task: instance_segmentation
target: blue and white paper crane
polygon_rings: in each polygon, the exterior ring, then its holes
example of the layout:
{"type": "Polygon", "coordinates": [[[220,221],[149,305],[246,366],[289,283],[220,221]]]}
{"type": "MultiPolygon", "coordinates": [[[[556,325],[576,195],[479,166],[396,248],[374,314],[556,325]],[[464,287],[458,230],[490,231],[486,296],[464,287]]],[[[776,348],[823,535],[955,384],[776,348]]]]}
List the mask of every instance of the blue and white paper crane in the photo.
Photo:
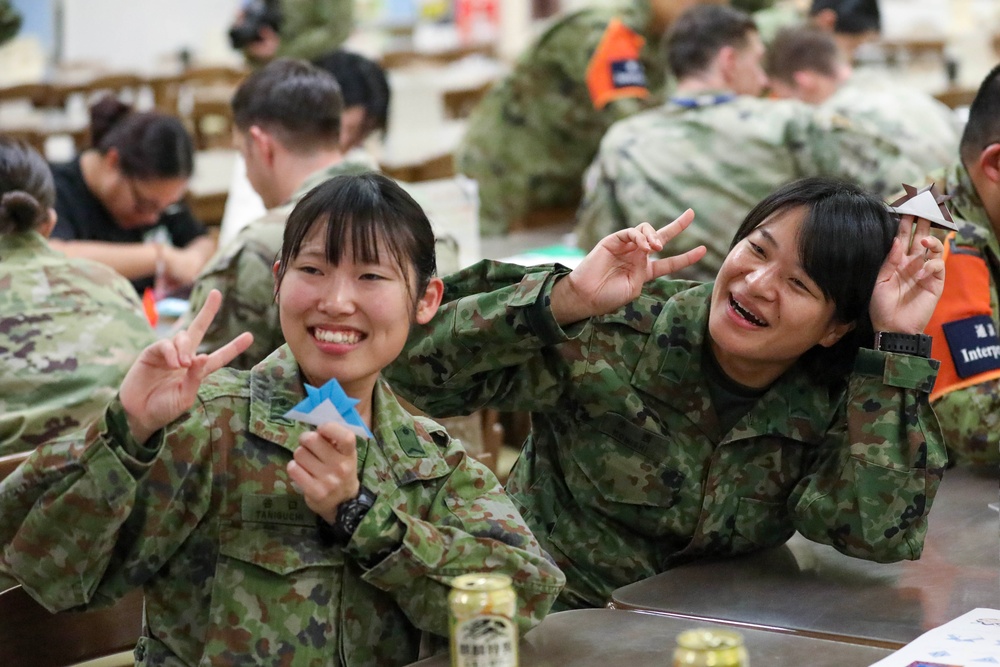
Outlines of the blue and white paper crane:
{"type": "Polygon", "coordinates": [[[331,379],[319,389],[305,383],[307,397],[283,416],[288,419],[297,420],[317,426],[331,422],[342,424],[359,436],[369,438],[373,436],[354,407],[360,401],[347,396],[336,379],[331,379]]]}

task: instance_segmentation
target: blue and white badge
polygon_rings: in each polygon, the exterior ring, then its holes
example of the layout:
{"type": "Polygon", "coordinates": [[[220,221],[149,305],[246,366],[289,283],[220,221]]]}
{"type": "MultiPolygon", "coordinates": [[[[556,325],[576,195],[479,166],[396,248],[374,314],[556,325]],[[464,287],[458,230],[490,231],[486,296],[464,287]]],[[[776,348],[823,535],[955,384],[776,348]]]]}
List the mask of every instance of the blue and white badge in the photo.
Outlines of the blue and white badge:
{"type": "Polygon", "coordinates": [[[629,59],[625,60],[611,61],[611,77],[612,83],[615,88],[637,87],[647,87],[647,82],[642,64],[637,59],[629,59]]]}
{"type": "Polygon", "coordinates": [[[950,350],[957,374],[962,380],[984,372],[1000,369],[1000,341],[992,318],[987,315],[978,315],[945,324],[942,327],[950,350]]]}

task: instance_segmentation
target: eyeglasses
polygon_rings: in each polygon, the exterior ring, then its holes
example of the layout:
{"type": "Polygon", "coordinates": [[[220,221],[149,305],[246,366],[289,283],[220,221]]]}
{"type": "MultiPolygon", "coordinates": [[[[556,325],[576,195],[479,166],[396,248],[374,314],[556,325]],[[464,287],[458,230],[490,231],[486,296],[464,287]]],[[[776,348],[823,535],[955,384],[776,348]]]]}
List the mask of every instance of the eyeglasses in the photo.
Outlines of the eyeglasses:
{"type": "Polygon", "coordinates": [[[164,206],[154,199],[144,196],[138,188],[135,179],[125,176],[124,179],[128,185],[133,202],[133,209],[136,214],[158,214],[170,206],[170,204],[164,206]]]}

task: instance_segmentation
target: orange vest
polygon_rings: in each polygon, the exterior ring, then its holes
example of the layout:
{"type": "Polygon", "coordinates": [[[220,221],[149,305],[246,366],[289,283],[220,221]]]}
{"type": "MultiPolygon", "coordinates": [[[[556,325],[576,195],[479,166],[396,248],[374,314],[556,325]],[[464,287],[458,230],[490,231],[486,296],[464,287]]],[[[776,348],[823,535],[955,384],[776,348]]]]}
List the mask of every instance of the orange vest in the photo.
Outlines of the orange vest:
{"type": "Polygon", "coordinates": [[[995,329],[991,306],[990,268],[981,253],[974,249],[955,245],[954,231],[946,239],[944,253],[946,276],[943,292],[925,333],[933,336],[932,357],[942,362],[930,398],[932,402],[947,393],[1000,377],[1000,340],[995,329]]]}
{"type": "Polygon", "coordinates": [[[608,25],[587,67],[586,82],[594,109],[601,109],[612,101],[624,98],[646,98],[649,94],[644,69],[639,56],[646,40],[623,24],[620,19],[614,18],[608,25]]]}

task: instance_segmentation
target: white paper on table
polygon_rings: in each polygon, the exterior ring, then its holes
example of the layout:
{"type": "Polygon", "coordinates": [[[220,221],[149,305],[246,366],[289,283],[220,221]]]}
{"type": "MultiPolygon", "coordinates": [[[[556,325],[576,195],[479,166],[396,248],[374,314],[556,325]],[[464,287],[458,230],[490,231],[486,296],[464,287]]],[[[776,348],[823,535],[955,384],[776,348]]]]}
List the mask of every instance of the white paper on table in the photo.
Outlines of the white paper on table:
{"type": "Polygon", "coordinates": [[[978,608],[923,634],[890,656],[875,663],[870,667],[979,667],[1000,666],[1000,609],[978,608]]]}

